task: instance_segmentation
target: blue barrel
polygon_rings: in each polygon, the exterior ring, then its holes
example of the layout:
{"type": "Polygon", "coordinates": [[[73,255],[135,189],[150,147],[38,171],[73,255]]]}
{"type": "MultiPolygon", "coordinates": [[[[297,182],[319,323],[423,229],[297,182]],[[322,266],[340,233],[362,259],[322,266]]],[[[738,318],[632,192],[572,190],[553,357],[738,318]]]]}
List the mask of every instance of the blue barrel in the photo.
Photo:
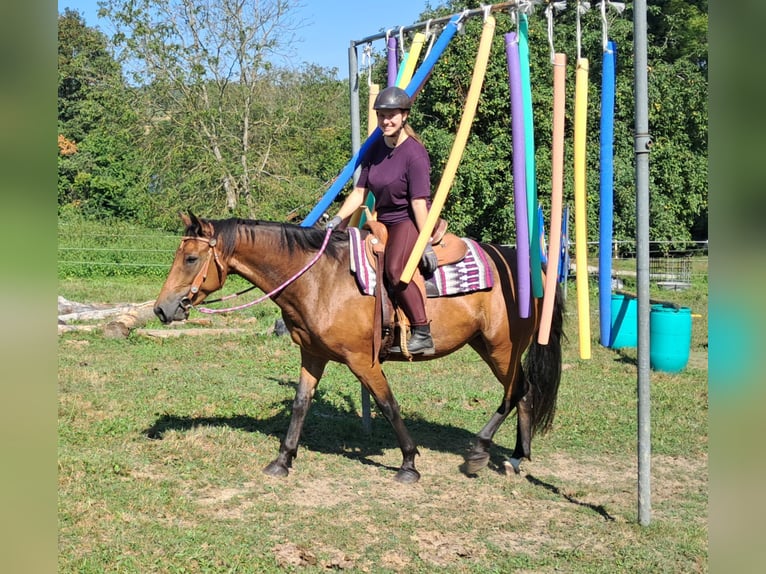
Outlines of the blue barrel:
{"type": "Polygon", "coordinates": [[[677,308],[661,304],[655,304],[651,306],[650,319],[650,365],[652,369],[672,373],[676,373],[684,369],[688,362],[690,352],[692,319],[690,308],[686,307],[677,308]]]}
{"type": "Polygon", "coordinates": [[[628,296],[621,294],[613,294],[611,297],[611,315],[610,348],[637,347],[637,301],[635,297],[628,296]]]}

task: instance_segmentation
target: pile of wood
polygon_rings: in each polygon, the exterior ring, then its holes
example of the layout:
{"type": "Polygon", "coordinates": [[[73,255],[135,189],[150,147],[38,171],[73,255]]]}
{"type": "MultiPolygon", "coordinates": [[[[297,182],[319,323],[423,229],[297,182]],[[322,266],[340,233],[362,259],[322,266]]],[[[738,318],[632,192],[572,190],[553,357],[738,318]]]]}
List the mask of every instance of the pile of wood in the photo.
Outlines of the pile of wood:
{"type": "MultiPolygon", "coordinates": [[[[132,331],[144,336],[159,338],[167,338],[180,336],[211,335],[252,333],[252,329],[244,328],[212,328],[210,319],[203,318],[175,323],[171,326],[157,329],[148,329],[144,327],[148,321],[154,318],[153,307],[154,301],[132,304],[88,304],[73,302],[58,296],[58,334],[76,331],[83,332],[100,331],[105,337],[123,339],[128,337],[132,331]]],[[[278,320],[272,331],[274,335],[282,335],[287,332],[282,321],[278,320]]]]}
{"type": "Polygon", "coordinates": [[[154,317],[153,308],[154,301],[148,301],[143,303],[115,305],[75,303],[58,296],[58,333],[77,331],[85,331],[102,330],[104,336],[111,338],[126,338],[130,333],[132,329],[145,325],[147,321],[154,317]],[[70,324],[74,322],[98,322],[95,324],[70,324]]]}

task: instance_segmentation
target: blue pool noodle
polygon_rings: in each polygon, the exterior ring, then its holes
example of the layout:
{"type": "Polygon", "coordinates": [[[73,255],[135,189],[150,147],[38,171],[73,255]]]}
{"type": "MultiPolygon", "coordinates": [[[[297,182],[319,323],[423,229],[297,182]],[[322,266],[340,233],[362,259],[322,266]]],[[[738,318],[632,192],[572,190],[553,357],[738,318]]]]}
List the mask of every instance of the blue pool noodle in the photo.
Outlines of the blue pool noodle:
{"type": "Polygon", "coordinates": [[[600,339],[602,346],[609,346],[611,337],[611,290],[613,223],[613,152],[615,91],[616,45],[614,41],[609,40],[603,56],[602,90],[600,132],[600,179],[599,276],[600,339]]]}

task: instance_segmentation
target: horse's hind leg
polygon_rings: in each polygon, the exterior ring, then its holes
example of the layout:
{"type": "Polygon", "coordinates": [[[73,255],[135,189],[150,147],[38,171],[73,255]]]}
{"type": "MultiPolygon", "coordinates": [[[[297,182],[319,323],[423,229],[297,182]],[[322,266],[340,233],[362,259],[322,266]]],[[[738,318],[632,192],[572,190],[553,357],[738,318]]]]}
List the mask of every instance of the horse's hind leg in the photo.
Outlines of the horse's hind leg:
{"type": "Polygon", "coordinates": [[[466,454],[465,459],[466,464],[465,469],[466,474],[476,474],[488,465],[490,457],[489,450],[492,444],[493,437],[514,408],[517,408],[518,417],[517,426],[517,442],[514,452],[515,457],[521,443],[525,442],[519,437],[526,437],[527,450],[528,452],[529,438],[531,429],[528,408],[522,413],[521,405],[527,393],[527,385],[523,370],[519,367],[517,381],[512,385],[514,390],[510,397],[506,396],[500,406],[488,422],[477,435],[470,451],[466,454]]]}
{"type": "Polygon", "coordinates": [[[286,435],[281,443],[278,457],[264,468],[263,472],[271,476],[282,477],[287,476],[293,460],[297,455],[297,448],[301,433],[317,384],[323,373],[327,360],[310,356],[302,351],[302,364],[299,382],[292,408],[290,424],[286,435]]]}
{"type": "Polygon", "coordinates": [[[510,464],[517,475],[520,471],[520,463],[523,458],[531,459],[532,418],[531,389],[518,401],[516,406],[517,410],[517,434],[515,447],[508,464],[510,464]]]}
{"type": "Polygon", "coordinates": [[[465,456],[465,460],[466,464],[465,471],[468,475],[476,474],[488,465],[490,456],[489,451],[494,435],[513,409],[513,406],[510,400],[505,400],[493,415],[489,421],[476,436],[476,439],[471,449],[465,456]]]}

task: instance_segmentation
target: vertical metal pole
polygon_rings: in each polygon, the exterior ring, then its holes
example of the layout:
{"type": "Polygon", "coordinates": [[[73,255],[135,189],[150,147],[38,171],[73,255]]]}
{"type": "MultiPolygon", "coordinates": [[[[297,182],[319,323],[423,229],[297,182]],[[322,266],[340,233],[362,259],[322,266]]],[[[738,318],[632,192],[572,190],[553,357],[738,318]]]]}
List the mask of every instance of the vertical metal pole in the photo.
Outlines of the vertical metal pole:
{"type": "Polygon", "coordinates": [[[636,0],[633,5],[634,13],[635,140],[636,180],[636,207],[637,225],[636,232],[638,316],[638,367],[637,372],[638,416],[638,517],[640,525],[647,526],[651,520],[651,437],[650,414],[650,316],[649,267],[649,153],[650,143],[648,117],[648,84],[646,0],[636,0]]]}
{"type": "MultiPolygon", "coordinates": [[[[349,79],[350,101],[351,136],[352,140],[352,153],[357,152],[361,146],[360,119],[359,80],[356,44],[352,41],[350,45],[348,53],[349,63],[349,79]]],[[[354,174],[354,185],[358,179],[359,169],[354,174]]]]}
{"type": "MultiPolygon", "coordinates": [[[[349,71],[350,111],[352,155],[360,149],[361,145],[360,114],[359,85],[358,62],[356,44],[352,41],[348,50],[349,71]]],[[[361,391],[362,413],[362,424],[364,431],[370,432],[371,428],[371,410],[370,395],[367,389],[362,386],[361,391]]],[[[353,176],[353,185],[357,183],[360,169],[358,167],[353,176]]]]}

